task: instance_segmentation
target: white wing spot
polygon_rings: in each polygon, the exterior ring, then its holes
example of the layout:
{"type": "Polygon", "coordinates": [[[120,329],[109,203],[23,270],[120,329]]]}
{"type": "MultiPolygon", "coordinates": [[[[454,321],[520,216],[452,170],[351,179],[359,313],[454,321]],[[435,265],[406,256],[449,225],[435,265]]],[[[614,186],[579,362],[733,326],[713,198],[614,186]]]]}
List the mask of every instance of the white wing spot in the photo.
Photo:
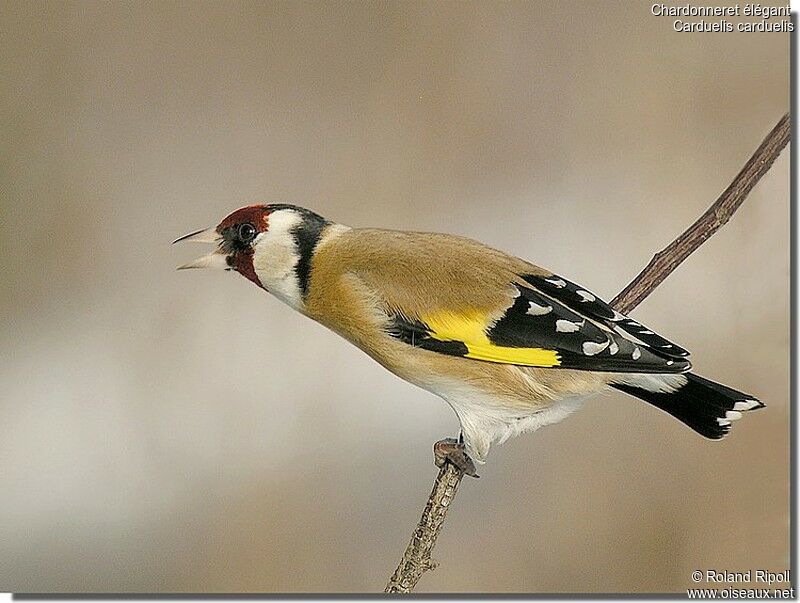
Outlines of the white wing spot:
{"type": "Polygon", "coordinates": [[[755,400],[747,400],[743,401],[739,401],[734,404],[733,411],[747,411],[752,409],[758,407],[760,403],[755,400]]]}
{"type": "Polygon", "coordinates": [[[584,302],[592,302],[596,300],[595,296],[589,292],[584,290],[577,290],[576,293],[582,298],[581,301],[584,302]]]}
{"type": "Polygon", "coordinates": [[[560,319],[556,321],[556,331],[559,332],[568,333],[575,332],[579,330],[581,325],[564,319],[560,319]]]}
{"type": "Polygon", "coordinates": [[[555,286],[555,287],[562,288],[566,286],[566,282],[564,280],[555,278],[556,279],[545,279],[545,281],[555,286]]]}
{"type": "Polygon", "coordinates": [[[740,419],[743,416],[741,412],[733,410],[726,412],[725,419],[732,421],[740,419]]]}
{"type": "Polygon", "coordinates": [[[654,334],[654,332],[650,330],[643,330],[639,332],[641,333],[639,334],[645,334],[649,335],[650,334],[654,334]]]}
{"type": "Polygon", "coordinates": [[[667,366],[670,366],[674,364],[674,362],[675,361],[669,360],[666,362],[667,366]]]}
{"type": "Polygon", "coordinates": [[[633,352],[632,353],[632,357],[634,360],[638,360],[641,356],[641,352],[639,348],[640,347],[635,347],[633,352]]]}
{"type": "Polygon", "coordinates": [[[548,305],[540,305],[530,300],[529,304],[529,308],[525,314],[536,316],[545,315],[552,311],[552,307],[548,305]]]}
{"type": "Polygon", "coordinates": [[[582,344],[582,349],[584,354],[588,356],[592,356],[597,354],[603,351],[607,347],[608,347],[610,342],[608,340],[602,344],[589,341],[582,344]]]}
{"type": "Polygon", "coordinates": [[[721,418],[717,418],[717,421],[720,426],[729,426],[731,425],[731,421],[726,419],[721,418]]]}
{"type": "Polygon", "coordinates": [[[609,352],[610,355],[614,355],[618,353],[619,349],[619,345],[615,342],[610,343],[609,352]]]}

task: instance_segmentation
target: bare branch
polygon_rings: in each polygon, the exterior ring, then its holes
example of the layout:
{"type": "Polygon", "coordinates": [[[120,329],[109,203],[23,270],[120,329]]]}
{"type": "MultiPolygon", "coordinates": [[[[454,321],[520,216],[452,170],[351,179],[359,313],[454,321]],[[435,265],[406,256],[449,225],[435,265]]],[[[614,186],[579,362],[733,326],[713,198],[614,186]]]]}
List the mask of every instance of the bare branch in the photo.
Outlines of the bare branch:
{"type": "Polygon", "coordinates": [[[785,114],[767,136],[730,185],[701,217],[667,247],[655,255],[648,265],[612,300],[611,305],[623,313],[628,313],[642,301],[693,252],[719,229],[727,223],[733,214],[738,209],[754,186],[769,169],[789,140],[790,136],[790,124],[789,115],[785,114]]]}
{"type": "Polygon", "coordinates": [[[446,463],[440,470],[425,508],[401,561],[386,587],[385,592],[397,592],[406,593],[411,592],[424,573],[435,568],[435,564],[431,558],[431,553],[445,520],[447,511],[457,492],[463,473],[451,463],[446,463]]]}
{"type": "MultiPolygon", "coordinates": [[[[655,254],[650,262],[614,299],[610,304],[623,313],[629,313],[643,300],[692,253],[719,229],[727,223],[755,185],[770,168],[790,139],[790,117],[786,113],[764,140],[730,185],[701,217],[667,247],[655,254]]],[[[431,554],[463,475],[461,471],[448,462],[439,472],[432,491],[418,524],[399,564],[386,587],[384,592],[407,593],[412,591],[424,573],[435,568],[436,564],[431,560],[431,554]]]]}

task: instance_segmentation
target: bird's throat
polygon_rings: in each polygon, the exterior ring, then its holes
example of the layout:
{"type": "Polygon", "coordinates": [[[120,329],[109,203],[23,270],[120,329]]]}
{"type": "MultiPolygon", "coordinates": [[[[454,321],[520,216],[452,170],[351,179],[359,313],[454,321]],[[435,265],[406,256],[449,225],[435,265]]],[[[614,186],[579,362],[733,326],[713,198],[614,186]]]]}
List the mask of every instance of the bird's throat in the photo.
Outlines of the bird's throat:
{"type": "Polygon", "coordinates": [[[228,257],[228,263],[230,267],[259,287],[265,289],[258,276],[254,268],[253,261],[253,255],[252,251],[249,252],[243,251],[228,257]]]}

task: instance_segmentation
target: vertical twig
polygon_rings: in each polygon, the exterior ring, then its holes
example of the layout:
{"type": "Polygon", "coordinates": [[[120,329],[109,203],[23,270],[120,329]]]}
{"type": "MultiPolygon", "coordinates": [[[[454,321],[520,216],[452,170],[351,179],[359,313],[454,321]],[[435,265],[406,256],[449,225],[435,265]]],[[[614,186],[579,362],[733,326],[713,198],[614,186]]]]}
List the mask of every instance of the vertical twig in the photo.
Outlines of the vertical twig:
{"type": "MultiPolygon", "coordinates": [[[[730,185],[701,217],[668,246],[656,254],[650,262],[610,303],[622,313],[629,313],[654,290],[681,263],[730,219],[755,185],[768,170],[790,139],[790,116],[786,113],[767,136],[730,185]]],[[[410,593],[424,573],[435,568],[436,564],[432,561],[431,554],[463,475],[461,471],[448,462],[439,472],[424,510],[400,562],[385,589],[387,593],[410,593]]]]}
{"type": "Polygon", "coordinates": [[[386,587],[385,592],[395,592],[406,593],[411,591],[425,572],[434,569],[436,565],[431,558],[431,553],[445,520],[447,511],[457,492],[463,473],[451,463],[446,463],[440,470],[425,508],[401,561],[386,587]]]}

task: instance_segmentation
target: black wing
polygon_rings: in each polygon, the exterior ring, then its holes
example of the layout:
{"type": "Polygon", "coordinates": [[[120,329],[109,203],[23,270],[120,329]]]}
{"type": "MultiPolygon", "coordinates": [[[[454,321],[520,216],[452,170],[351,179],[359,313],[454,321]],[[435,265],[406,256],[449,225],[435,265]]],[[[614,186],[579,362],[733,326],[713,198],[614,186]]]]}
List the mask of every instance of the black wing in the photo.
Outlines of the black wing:
{"type": "Polygon", "coordinates": [[[392,335],[413,346],[444,354],[507,364],[615,372],[662,373],[682,373],[691,368],[686,351],[656,334],[642,325],[620,314],[592,293],[556,275],[546,277],[526,274],[520,277],[527,285],[515,283],[517,294],[499,320],[488,320],[478,336],[472,328],[461,328],[462,324],[471,327],[475,326],[472,318],[464,319],[453,313],[451,322],[444,323],[437,317],[409,320],[400,315],[393,316],[392,335]]]}

